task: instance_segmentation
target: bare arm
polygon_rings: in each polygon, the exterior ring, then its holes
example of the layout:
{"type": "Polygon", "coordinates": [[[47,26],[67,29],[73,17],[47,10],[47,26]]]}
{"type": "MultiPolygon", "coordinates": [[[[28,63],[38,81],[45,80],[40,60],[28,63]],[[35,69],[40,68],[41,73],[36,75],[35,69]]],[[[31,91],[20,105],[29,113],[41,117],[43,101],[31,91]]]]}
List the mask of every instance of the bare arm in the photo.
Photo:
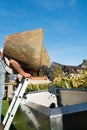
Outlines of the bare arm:
{"type": "Polygon", "coordinates": [[[13,59],[12,60],[11,58],[10,63],[17,72],[23,76],[26,77],[30,78],[31,76],[31,74],[27,73],[23,70],[18,62],[13,59]]]}

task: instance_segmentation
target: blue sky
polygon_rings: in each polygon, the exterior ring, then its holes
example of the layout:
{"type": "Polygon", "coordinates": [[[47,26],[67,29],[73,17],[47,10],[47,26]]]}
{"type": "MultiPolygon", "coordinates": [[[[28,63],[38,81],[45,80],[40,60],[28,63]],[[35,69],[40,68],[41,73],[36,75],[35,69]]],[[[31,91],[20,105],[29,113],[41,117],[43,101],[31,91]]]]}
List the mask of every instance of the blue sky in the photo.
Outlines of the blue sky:
{"type": "Polygon", "coordinates": [[[40,28],[44,28],[44,45],[49,55],[52,63],[54,61],[61,64],[70,65],[78,65],[82,63],[83,59],[87,59],[87,0],[0,0],[0,48],[4,47],[4,42],[7,35],[13,34],[25,31],[38,29],[40,28]]]}

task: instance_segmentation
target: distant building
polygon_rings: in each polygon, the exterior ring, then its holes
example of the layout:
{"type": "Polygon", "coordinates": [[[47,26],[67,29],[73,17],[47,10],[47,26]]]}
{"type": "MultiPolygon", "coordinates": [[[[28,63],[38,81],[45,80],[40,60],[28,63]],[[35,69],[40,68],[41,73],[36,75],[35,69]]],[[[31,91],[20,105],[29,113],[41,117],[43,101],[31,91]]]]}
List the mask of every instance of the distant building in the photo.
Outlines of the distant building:
{"type": "Polygon", "coordinates": [[[53,62],[52,61],[52,65],[50,66],[55,67],[56,65],[61,66],[62,69],[64,73],[74,74],[78,73],[76,74],[82,74],[86,69],[87,71],[87,60],[83,60],[82,64],[81,64],[77,66],[63,65],[59,63],[53,62]]]}

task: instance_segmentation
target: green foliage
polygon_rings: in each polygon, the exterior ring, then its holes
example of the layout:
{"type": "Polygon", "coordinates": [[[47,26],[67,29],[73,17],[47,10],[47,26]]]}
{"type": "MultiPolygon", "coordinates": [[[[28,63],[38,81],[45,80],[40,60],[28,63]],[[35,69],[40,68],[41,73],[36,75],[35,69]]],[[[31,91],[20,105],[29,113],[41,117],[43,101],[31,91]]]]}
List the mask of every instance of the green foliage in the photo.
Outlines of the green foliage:
{"type": "Polygon", "coordinates": [[[2,107],[2,119],[4,115],[5,116],[7,110],[9,106],[9,104],[8,100],[3,100],[2,107]]]}
{"type": "MultiPolygon", "coordinates": [[[[19,107],[17,112],[15,116],[12,124],[9,130],[34,130],[30,127],[29,123],[29,120],[25,115],[20,108],[21,107],[19,107]]],[[[9,106],[9,100],[3,100],[2,114],[2,119],[3,121],[3,117],[4,117],[9,106]]]]}
{"type": "Polygon", "coordinates": [[[72,81],[68,78],[59,78],[59,80],[55,81],[55,86],[62,88],[72,88],[72,81]]]}
{"type": "Polygon", "coordinates": [[[85,76],[76,78],[71,77],[71,78],[67,77],[59,78],[56,82],[55,80],[55,85],[62,88],[87,88],[87,76],[85,76]]]}
{"type": "Polygon", "coordinates": [[[54,77],[61,77],[63,72],[61,66],[57,65],[56,65],[54,69],[54,74],[53,72],[54,77]]]}
{"type": "MultiPolygon", "coordinates": [[[[87,88],[87,75],[84,75],[80,77],[75,76],[77,77],[71,77],[67,76],[65,77],[63,76],[62,78],[62,76],[57,79],[54,83],[54,85],[60,88],[87,88]]],[[[52,85],[50,83],[48,84],[29,84],[27,88],[28,93],[30,91],[45,90],[50,89],[48,88],[52,85]]]]}
{"type": "Polygon", "coordinates": [[[49,88],[50,84],[29,84],[27,87],[26,91],[30,92],[29,91],[44,90],[47,90],[49,88]]]}
{"type": "Polygon", "coordinates": [[[5,82],[9,82],[9,78],[7,74],[5,74],[5,82]]]}
{"type": "Polygon", "coordinates": [[[39,76],[44,76],[44,70],[43,72],[42,67],[39,72],[39,76]]]}

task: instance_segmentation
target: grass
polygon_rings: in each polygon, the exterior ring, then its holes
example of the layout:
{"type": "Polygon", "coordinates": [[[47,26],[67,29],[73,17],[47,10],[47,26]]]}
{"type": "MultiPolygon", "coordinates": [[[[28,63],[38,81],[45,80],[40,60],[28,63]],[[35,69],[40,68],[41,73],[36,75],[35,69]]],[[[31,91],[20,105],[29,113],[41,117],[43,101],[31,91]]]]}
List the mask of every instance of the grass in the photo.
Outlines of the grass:
{"type": "MultiPolygon", "coordinates": [[[[11,126],[9,130],[33,130],[29,125],[29,121],[22,111],[21,111],[20,107],[19,107],[13,121],[11,126]]],[[[9,106],[9,100],[3,100],[2,111],[2,121],[6,113],[9,106]]]]}

